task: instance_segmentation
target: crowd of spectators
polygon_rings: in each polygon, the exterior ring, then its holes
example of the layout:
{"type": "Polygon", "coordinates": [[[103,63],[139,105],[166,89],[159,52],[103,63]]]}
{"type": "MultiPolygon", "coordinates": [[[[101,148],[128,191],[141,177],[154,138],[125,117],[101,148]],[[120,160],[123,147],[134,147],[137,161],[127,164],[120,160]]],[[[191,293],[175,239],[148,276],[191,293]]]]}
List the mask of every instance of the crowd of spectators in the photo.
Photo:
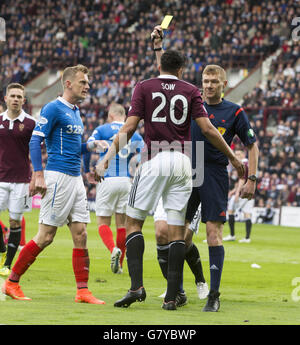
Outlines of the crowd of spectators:
{"type": "MultiPolygon", "coordinates": [[[[253,128],[257,135],[260,152],[258,167],[258,176],[257,189],[255,198],[257,207],[264,207],[268,204],[275,208],[279,208],[282,206],[296,206],[300,207],[300,127],[299,118],[284,122],[281,120],[275,128],[275,130],[263,129],[262,120],[250,121],[253,128]]],[[[230,172],[231,189],[237,180],[237,175],[235,171],[230,172]]],[[[235,139],[233,145],[233,149],[241,146],[239,141],[235,139]]]]}
{"type": "Polygon", "coordinates": [[[295,108],[300,107],[300,97],[298,83],[300,79],[300,46],[299,42],[293,41],[291,40],[289,44],[285,42],[282,46],[282,52],[277,58],[273,60],[268,80],[267,88],[268,92],[265,96],[266,100],[266,106],[272,106],[293,107],[295,108]]]}
{"type": "Polygon", "coordinates": [[[256,201],[256,205],[264,207],[268,204],[272,207],[279,207],[283,205],[292,206],[300,206],[300,95],[299,87],[300,73],[300,42],[291,40],[290,42],[284,42],[281,53],[272,62],[269,76],[265,88],[263,88],[258,85],[250,92],[244,96],[242,105],[246,110],[253,126],[258,137],[260,150],[259,164],[258,168],[259,172],[259,178],[257,188],[256,201]]]}
{"type": "Polygon", "coordinates": [[[47,68],[63,68],[67,65],[81,63],[90,67],[93,78],[91,97],[86,101],[92,104],[100,104],[100,116],[103,115],[103,107],[113,100],[125,104],[129,101],[131,87],[137,80],[155,76],[154,57],[149,40],[149,34],[155,25],[160,23],[166,12],[175,15],[166,36],[165,47],[172,47],[184,50],[190,59],[188,71],[183,78],[199,85],[203,66],[208,63],[218,63],[226,67],[242,65],[250,70],[263,58],[274,51],[289,38],[291,31],[290,23],[296,15],[297,3],[293,0],[272,0],[268,1],[248,0],[165,0],[88,0],[74,1],[49,0],[45,1],[33,0],[29,3],[19,0],[5,0],[0,7],[1,16],[6,20],[6,42],[0,61],[1,70],[0,77],[0,87],[12,81],[25,83],[47,68]]]}
{"type": "MultiPolygon", "coordinates": [[[[0,58],[0,93],[9,82],[19,82],[25,84],[45,69],[60,69],[79,63],[87,65],[91,73],[91,87],[89,95],[81,107],[85,130],[84,141],[89,137],[95,127],[105,122],[108,107],[111,102],[117,102],[129,108],[132,89],[138,80],[157,76],[157,71],[149,35],[155,24],[159,24],[165,14],[173,14],[174,18],[164,40],[164,48],[172,47],[184,50],[189,59],[188,66],[183,78],[201,87],[201,76],[203,68],[209,63],[220,64],[226,68],[242,66],[250,71],[264,58],[282,47],[282,54],[273,63],[266,89],[258,86],[244,97],[242,106],[246,109],[257,135],[260,149],[259,172],[256,203],[259,207],[271,202],[274,207],[285,205],[300,206],[300,143],[299,112],[292,110],[284,114],[277,127],[278,117],[276,111],[270,113],[269,118],[274,120],[272,131],[263,123],[265,107],[277,106],[295,109],[300,108],[300,102],[298,81],[300,80],[299,56],[300,50],[299,42],[290,42],[292,19],[297,16],[297,0],[272,0],[268,1],[248,0],[181,0],[152,0],[94,0],[68,1],[48,0],[44,2],[33,0],[29,4],[20,0],[7,0],[0,7],[1,16],[6,20],[6,43],[0,47],[1,52],[0,58]]],[[[94,195],[95,189],[86,184],[88,194],[91,199],[94,195]]],[[[236,174],[233,170],[230,174],[231,184],[236,180],[236,174]]],[[[142,135],[144,130],[142,123],[139,130],[142,135]]],[[[235,140],[235,147],[240,144],[235,140]]]]}
{"type": "Polygon", "coordinates": [[[300,42],[292,41],[283,43],[281,53],[272,62],[269,75],[265,86],[263,89],[259,84],[250,92],[245,94],[241,105],[248,110],[248,115],[254,117],[254,119],[263,119],[264,115],[267,115],[267,120],[266,125],[270,126],[277,123],[278,119],[287,120],[296,118],[300,110],[300,94],[299,90],[300,70],[300,42]],[[264,114],[267,108],[267,114],[264,114]]]}

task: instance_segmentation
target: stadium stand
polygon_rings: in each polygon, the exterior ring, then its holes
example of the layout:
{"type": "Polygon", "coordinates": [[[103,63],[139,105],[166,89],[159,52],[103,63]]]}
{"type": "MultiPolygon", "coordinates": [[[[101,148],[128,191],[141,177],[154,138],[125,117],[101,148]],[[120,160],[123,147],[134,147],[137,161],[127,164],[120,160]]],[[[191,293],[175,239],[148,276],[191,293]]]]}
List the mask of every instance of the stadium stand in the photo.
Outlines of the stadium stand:
{"type": "MultiPolygon", "coordinates": [[[[108,106],[113,100],[129,108],[132,89],[138,80],[149,78],[157,75],[154,57],[149,40],[149,35],[154,25],[158,24],[165,13],[172,13],[174,17],[164,43],[166,48],[172,47],[184,50],[189,58],[189,64],[184,79],[201,87],[201,73],[206,64],[214,63],[223,65],[226,69],[239,68],[247,69],[249,74],[271,54],[281,48],[281,53],[273,60],[268,80],[265,86],[259,84],[242,98],[241,104],[249,116],[258,136],[261,153],[259,164],[259,178],[256,204],[264,205],[272,199],[273,206],[288,205],[300,206],[300,128],[299,124],[300,108],[299,82],[300,78],[300,42],[291,41],[292,19],[299,14],[298,2],[291,0],[275,0],[264,2],[253,0],[216,0],[152,1],[116,0],[48,1],[42,2],[33,0],[28,4],[18,0],[7,0],[0,8],[1,15],[6,21],[6,41],[0,59],[0,96],[2,101],[4,88],[11,81],[26,84],[46,69],[61,69],[69,65],[81,63],[90,67],[92,79],[90,94],[81,107],[85,128],[85,140],[95,127],[105,122],[108,106]]],[[[86,185],[89,198],[94,198],[94,187],[86,185]]],[[[231,171],[231,183],[235,180],[235,173],[231,171]]],[[[143,125],[139,129],[143,135],[143,125]]],[[[235,140],[234,147],[240,144],[235,140]]]]}
{"type": "Polygon", "coordinates": [[[283,41],[281,54],[273,61],[270,73],[265,90],[258,86],[253,90],[244,96],[242,105],[247,111],[259,139],[260,149],[259,170],[260,174],[257,189],[256,203],[264,206],[268,203],[275,207],[279,207],[283,205],[292,206],[300,206],[300,175],[299,171],[300,165],[300,128],[299,124],[300,110],[300,96],[298,82],[300,79],[300,43],[283,41]]]}
{"type": "Polygon", "coordinates": [[[78,2],[71,0],[66,3],[57,0],[44,3],[34,0],[28,5],[19,0],[8,0],[1,6],[1,16],[5,18],[7,23],[7,42],[1,62],[3,67],[2,82],[13,81],[24,83],[40,73],[45,68],[61,68],[71,64],[82,63],[89,66],[94,77],[90,103],[98,102],[99,97],[107,96],[109,102],[114,98],[124,99],[129,96],[127,88],[138,79],[146,79],[154,74],[153,55],[148,43],[149,32],[160,20],[163,13],[170,12],[175,16],[165,43],[165,48],[172,47],[185,50],[190,59],[190,71],[183,78],[199,85],[202,68],[206,63],[220,63],[226,68],[234,66],[245,66],[250,70],[271,53],[275,51],[290,34],[289,24],[295,14],[296,4],[293,0],[261,2],[254,0],[248,1],[238,0],[216,1],[191,0],[179,1],[141,1],[137,2],[132,0],[98,1],[87,0],[78,2]],[[176,34],[172,31],[176,25],[176,34]]]}

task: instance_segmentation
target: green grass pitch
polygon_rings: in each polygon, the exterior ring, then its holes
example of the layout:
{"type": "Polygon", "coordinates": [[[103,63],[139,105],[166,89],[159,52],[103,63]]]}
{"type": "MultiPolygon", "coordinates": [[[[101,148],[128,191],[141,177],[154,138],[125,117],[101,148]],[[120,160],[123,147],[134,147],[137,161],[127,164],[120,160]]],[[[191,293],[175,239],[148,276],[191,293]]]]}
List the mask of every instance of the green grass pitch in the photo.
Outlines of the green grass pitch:
{"type": "MultiPolygon", "coordinates": [[[[72,240],[67,227],[59,228],[54,242],[41,253],[36,261],[21,279],[21,285],[25,295],[31,297],[32,301],[15,301],[8,297],[0,296],[0,324],[13,325],[182,325],[300,325],[300,277],[300,256],[299,252],[300,238],[300,229],[254,224],[252,232],[252,242],[248,244],[233,242],[224,242],[225,258],[220,293],[221,307],[219,313],[205,313],[201,311],[206,301],[198,299],[193,277],[186,263],[184,270],[184,285],[188,298],[188,304],[176,311],[165,311],[161,309],[162,299],[158,297],[166,289],[166,283],[161,274],[156,258],[156,250],[153,217],[148,217],[143,230],[145,238],[144,269],[144,283],[147,293],[146,301],[142,303],[134,303],[127,309],[114,308],[113,303],[125,294],[130,285],[126,261],[124,267],[124,275],[114,275],[110,269],[110,254],[103,244],[98,234],[95,215],[91,213],[91,222],[88,226],[88,245],[90,256],[90,273],[89,288],[95,296],[106,301],[106,305],[76,304],[74,300],[76,289],[72,266],[72,240]],[[251,268],[252,263],[258,264],[262,268],[251,268]]],[[[201,223],[200,232],[194,238],[200,252],[206,279],[209,283],[208,245],[202,242],[205,237],[204,227],[201,223]]],[[[35,234],[38,228],[38,209],[24,215],[26,216],[26,240],[29,241],[35,234]]],[[[236,223],[236,239],[244,237],[245,231],[243,223],[236,223]]],[[[8,213],[1,213],[1,219],[8,224],[8,213]]],[[[228,225],[224,225],[224,235],[228,235],[228,225]]]]}

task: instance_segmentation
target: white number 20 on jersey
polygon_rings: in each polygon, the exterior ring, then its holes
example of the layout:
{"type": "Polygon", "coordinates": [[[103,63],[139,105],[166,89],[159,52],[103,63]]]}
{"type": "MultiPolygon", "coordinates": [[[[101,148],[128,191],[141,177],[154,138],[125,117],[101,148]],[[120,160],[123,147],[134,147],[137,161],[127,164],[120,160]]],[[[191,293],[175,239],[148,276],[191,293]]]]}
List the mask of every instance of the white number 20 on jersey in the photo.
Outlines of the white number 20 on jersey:
{"type": "MultiPolygon", "coordinates": [[[[185,96],[179,94],[174,96],[173,96],[170,101],[170,118],[173,123],[177,125],[180,125],[184,123],[187,118],[188,110],[188,102],[185,96]],[[175,105],[177,101],[181,101],[183,106],[183,112],[181,118],[177,119],[175,116],[175,105]]],[[[152,100],[158,97],[161,98],[161,102],[155,109],[152,114],[152,122],[166,122],[166,117],[158,117],[159,112],[166,106],[166,97],[163,93],[159,92],[153,92],[152,95],[152,100]]]]}

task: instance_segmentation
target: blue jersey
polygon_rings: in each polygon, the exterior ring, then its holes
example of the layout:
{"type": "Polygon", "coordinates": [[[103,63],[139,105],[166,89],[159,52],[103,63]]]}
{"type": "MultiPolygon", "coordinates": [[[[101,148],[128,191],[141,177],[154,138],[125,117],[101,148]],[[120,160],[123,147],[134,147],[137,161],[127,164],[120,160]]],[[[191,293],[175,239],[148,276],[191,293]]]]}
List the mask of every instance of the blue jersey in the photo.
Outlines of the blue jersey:
{"type": "MultiPolygon", "coordinates": [[[[139,135],[136,131],[131,138],[128,143],[111,161],[104,177],[131,177],[128,164],[130,160],[136,153],[140,153],[144,145],[144,141],[140,134],[139,135]]],[[[109,147],[118,133],[120,129],[124,124],[123,122],[112,122],[97,127],[94,131],[92,135],[87,142],[95,140],[104,140],[108,143],[109,147]]],[[[100,153],[100,160],[102,159],[107,151],[100,153]]]]}
{"type": "MultiPolygon", "coordinates": [[[[247,146],[257,141],[253,129],[252,129],[245,111],[239,105],[223,99],[221,103],[214,105],[209,105],[205,102],[204,104],[211,122],[218,130],[221,134],[226,142],[230,146],[235,135],[239,137],[242,143],[247,146]]],[[[196,165],[196,149],[195,141],[204,141],[204,162],[213,164],[228,165],[228,158],[220,151],[212,145],[206,137],[202,134],[201,130],[194,120],[192,123],[191,131],[193,143],[193,157],[192,155],[193,169],[196,165]]]]}
{"type": "Polygon", "coordinates": [[[46,170],[58,171],[73,176],[79,176],[81,173],[81,164],[82,136],[84,127],[80,116],[80,112],[78,107],[71,104],[61,97],[58,97],[57,99],[45,105],[41,111],[40,117],[33,132],[33,136],[36,135],[44,138],[45,140],[48,157],[46,168],[46,170]]]}

